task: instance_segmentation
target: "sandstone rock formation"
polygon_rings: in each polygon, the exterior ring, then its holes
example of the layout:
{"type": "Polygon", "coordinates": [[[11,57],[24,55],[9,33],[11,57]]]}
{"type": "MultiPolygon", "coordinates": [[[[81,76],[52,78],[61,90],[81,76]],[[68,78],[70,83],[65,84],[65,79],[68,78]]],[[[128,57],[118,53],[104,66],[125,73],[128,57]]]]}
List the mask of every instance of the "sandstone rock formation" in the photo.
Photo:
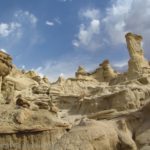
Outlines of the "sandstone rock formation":
{"type": "Polygon", "coordinates": [[[130,57],[130,59],[128,63],[129,66],[128,71],[130,77],[134,78],[134,77],[142,74],[145,68],[146,69],[150,69],[149,63],[148,62],[144,57],[144,52],[142,47],[141,46],[142,38],[143,40],[142,36],[130,33],[129,33],[124,37],[126,37],[127,45],[130,57]]]}
{"type": "Polygon", "coordinates": [[[1,51],[0,52],[0,76],[4,77],[9,74],[12,68],[12,58],[11,58],[9,54],[8,56],[8,54],[1,51]]]}
{"type": "Polygon", "coordinates": [[[92,72],[86,72],[84,68],[80,66],[79,67],[76,73],[76,78],[84,79],[89,80],[96,80],[100,82],[108,82],[112,79],[116,77],[117,77],[118,74],[114,71],[110,65],[109,60],[104,60],[99,66],[97,69],[92,72]]]}
{"type": "Polygon", "coordinates": [[[119,73],[113,70],[108,60],[104,60],[93,72],[89,72],[80,66],[76,72],[74,77],[65,79],[60,76],[56,82],[49,82],[48,77],[40,77],[35,71],[22,71],[18,69],[12,64],[12,60],[10,56],[4,52],[0,52],[0,77],[1,81],[0,96],[0,150],[72,150],[150,150],[150,123],[149,119],[150,111],[150,69],[149,62],[144,57],[144,51],[141,46],[142,36],[129,33],[125,36],[130,57],[128,64],[128,71],[123,73],[119,73]]]}

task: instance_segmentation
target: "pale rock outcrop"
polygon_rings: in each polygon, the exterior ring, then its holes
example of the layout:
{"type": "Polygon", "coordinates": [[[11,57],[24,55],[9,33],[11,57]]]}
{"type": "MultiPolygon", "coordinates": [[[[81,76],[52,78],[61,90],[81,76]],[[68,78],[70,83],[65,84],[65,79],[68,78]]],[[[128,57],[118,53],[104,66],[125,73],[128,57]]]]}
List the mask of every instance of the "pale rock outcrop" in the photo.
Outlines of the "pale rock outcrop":
{"type": "Polygon", "coordinates": [[[29,78],[32,78],[37,76],[37,73],[33,71],[29,71],[24,74],[29,78]]]}
{"type": "Polygon", "coordinates": [[[92,76],[93,77],[99,81],[102,82],[108,82],[114,78],[117,77],[117,73],[114,71],[110,65],[109,60],[105,60],[100,64],[100,68],[95,71],[95,72],[91,74],[92,76]]]}
{"type": "Polygon", "coordinates": [[[12,59],[10,55],[2,51],[0,51],[0,76],[5,77],[6,76],[11,72],[12,68],[12,59]]]}
{"type": "Polygon", "coordinates": [[[99,68],[98,68],[92,72],[86,72],[84,68],[80,66],[79,66],[77,71],[76,74],[76,78],[80,79],[91,80],[96,80],[100,82],[108,82],[114,78],[116,78],[118,74],[118,73],[113,70],[109,63],[109,60],[104,60],[99,66],[99,68]]]}
{"type": "Polygon", "coordinates": [[[94,72],[89,72],[80,66],[77,71],[75,77],[64,79],[61,75],[56,82],[50,83],[47,77],[42,77],[33,71],[22,71],[13,65],[11,57],[3,52],[0,52],[0,81],[1,85],[0,92],[0,150],[50,150],[86,150],[149,150],[150,146],[150,125],[149,121],[150,109],[150,70],[148,61],[144,57],[144,52],[141,46],[142,37],[131,33],[127,33],[126,38],[130,58],[128,71],[123,73],[119,73],[113,70],[108,60],[104,60],[94,72]]]}
{"type": "Polygon", "coordinates": [[[81,120],[81,121],[78,126],[76,126],[69,132],[60,138],[56,144],[55,143],[54,149],[67,150],[65,149],[73,150],[75,149],[86,150],[84,149],[91,150],[137,150],[136,144],[135,143],[132,139],[130,132],[127,127],[125,122],[121,121],[116,122],[116,123],[112,121],[101,121],[85,120],[81,120]],[[118,129],[117,127],[118,125],[118,129]]]}
{"type": "Polygon", "coordinates": [[[130,57],[130,59],[128,63],[129,67],[128,70],[128,74],[129,78],[132,77],[130,78],[135,78],[135,76],[138,76],[144,73],[144,70],[149,69],[150,72],[150,67],[148,62],[144,57],[144,53],[143,49],[141,45],[142,39],[143,39],[142,36],[130,33],[129,33],[125,35],[126,39],[126,40],[129,53],[130,57]]]}
{"type": "Polygon", "coordinates": [[[78,78],[82,78],[83,77],[84,79],[84,76],[87,76],[87,72],[85,70],[82,66],[79,66],[77,71],[76,74],[77,79],[78,78]]]}
{"type": "Polygon", "coordinates": [[[103,68],[103,71],[104,81],[109,82],[109,81],[117,76],[117,74],[111,67],[109,63],[109,60],[104,60],[102,64],[99,65],[103,68]]]}

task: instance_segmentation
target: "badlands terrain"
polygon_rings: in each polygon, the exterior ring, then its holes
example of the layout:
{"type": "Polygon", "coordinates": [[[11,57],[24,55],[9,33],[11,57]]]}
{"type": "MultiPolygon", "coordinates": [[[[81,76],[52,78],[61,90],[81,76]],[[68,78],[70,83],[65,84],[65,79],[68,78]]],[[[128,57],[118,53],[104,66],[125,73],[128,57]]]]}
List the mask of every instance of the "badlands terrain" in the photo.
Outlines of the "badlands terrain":
{"type": "Polygon", "coordinates": [[[125,36],[130,59],[128,62],[128,69],[125,73],[120,73],[114,70],[109,63],[109,60],[105,60],[92,72],[87,72],[83,67],[79,66],[78,70],[75,73],[75,77],[66,79],[59,77],[57,81],[51,84],[47,77],[41,77],[33,71],[20,70],[15,67],[9,54],[0,51],[0,150],[150,150],[150,66],[149,61],[144,58],[144,51],[141,46],[142,36],[131,33],[127,33],[125,36]]]}

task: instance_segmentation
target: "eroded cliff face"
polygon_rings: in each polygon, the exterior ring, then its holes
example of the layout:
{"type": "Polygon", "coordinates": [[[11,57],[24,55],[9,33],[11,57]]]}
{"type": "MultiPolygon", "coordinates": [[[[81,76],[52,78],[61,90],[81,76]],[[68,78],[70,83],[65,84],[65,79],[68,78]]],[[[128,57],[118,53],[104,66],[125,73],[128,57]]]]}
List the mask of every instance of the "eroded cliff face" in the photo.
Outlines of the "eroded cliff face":
{"type": "Polygon", "coordinates": [[[92,72],[87,72],[81,65],[76,72],[75,77],[66,79],[59,77],[57,81],[53,83],[50,83],[47,77],[41,77],[33,71],[26,71],[17,69],[12,63],[12,57],[3,52],[0,52],[0,122],[0,150],[61,150],[133,150],[150,150],[150,125],[149,121],[150,109],[150,67],[148,62],[144,57],[144,51],[141,46],[142,36],[129,33],[125,36],[130,57],[128,71],[124,73],[117,73],[110,65],[109,60],[105,60],[92,72]]]}

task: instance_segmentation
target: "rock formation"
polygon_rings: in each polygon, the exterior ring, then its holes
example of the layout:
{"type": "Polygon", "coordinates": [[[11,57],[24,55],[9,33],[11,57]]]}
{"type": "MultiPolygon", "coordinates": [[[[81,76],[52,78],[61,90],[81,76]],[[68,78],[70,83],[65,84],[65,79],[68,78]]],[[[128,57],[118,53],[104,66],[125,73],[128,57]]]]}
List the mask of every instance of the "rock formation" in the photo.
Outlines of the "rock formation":
{"type": "Polygon", "coordinates": [[[9,54],[8,56],[8,54],[1,51],[0,52],[0,76],[4,77],[8,75],[10,72],[12,68],[12,58],[11,58],[9,54]]]}
{"type": "Polygon", "coordinates": [[[76,72],[74,77],[65,79],[60,76],[56,82],[50,82],[46,76],[40,77],[35,71],[22,71],[16,68],[12,63],[12,58],[7,54],[0,51],[0,77],[1,81],[0,96],[0,150],[50,150],[133,150],[150,150],[150,123],[149,119],[150,111],[150,69],[149,62],[144,57],[144,51],[141,46],[142,36],[129,33],[125,36],[130,57],[128,64],[128,71],[123,73],[119,73],[113,70],[108,60],[104,60],[93,72],[89,72],[80,66],[76,72]]]}
{"type": "Polygon", "coordinates": [[[128,71],[128,75],[133,78],[136,76],[141,75],[143,72],[145,68],[150,68],[148,61],[144,58],[144,52],[142,47],[141,46],[142,38],[143,40],[142,36],[130,33],[129,33],[124,37],[126,37],[127,45],[130,57],[130,59],[128,63],[129,66],[128,71]]]}
{"type": "Polygon", "coordinates": [[[99,66],[97,69],[92,72],[86,72],[84,68],[80,66],[79,67],[76,73],[76,78],[91,80],[96,80],[100,82],[108,82],[112,79],[118,76],[117,75],[117,74],[110,65],[109,60],[104,60],[99,66]]]}

